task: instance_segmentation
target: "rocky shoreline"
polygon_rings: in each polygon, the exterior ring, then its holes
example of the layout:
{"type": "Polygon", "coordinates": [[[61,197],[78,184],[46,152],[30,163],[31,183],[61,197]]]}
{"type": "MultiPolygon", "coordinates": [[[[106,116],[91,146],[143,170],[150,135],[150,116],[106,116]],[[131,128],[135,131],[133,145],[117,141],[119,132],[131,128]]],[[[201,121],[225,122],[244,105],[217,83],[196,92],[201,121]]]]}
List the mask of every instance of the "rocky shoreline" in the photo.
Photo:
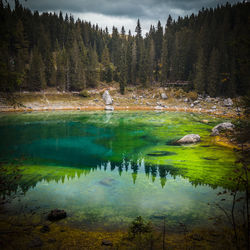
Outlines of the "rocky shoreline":
{"type": "Polygon", "coordinates": [[[14,94],[16,103],[10,103],[8,99],[4,95],[0,93],[0,112],[24,112],[41,111],[78,110],[85,111],[106,110],[110,111],[131,110],[144,110],[189,112],[198,113],[203,113],[230,118],[235,117],[241,114],[240,108],[236,106],[237,100],[218,98],[212,98],[208,96],[204,97],[200,95],[190,98],[187,93],[182,91],[170,90],[166,88],[158,88],[142,90],[133,89],[124,95],[120,94],[117,88],[112,87],[101,89],[91,90],[87,91],[88,97],[81,97],[81,93],[75,92],[60,92],[53,90],[52,91],[48,90],[43,92],[23,92],[14,94]]]}

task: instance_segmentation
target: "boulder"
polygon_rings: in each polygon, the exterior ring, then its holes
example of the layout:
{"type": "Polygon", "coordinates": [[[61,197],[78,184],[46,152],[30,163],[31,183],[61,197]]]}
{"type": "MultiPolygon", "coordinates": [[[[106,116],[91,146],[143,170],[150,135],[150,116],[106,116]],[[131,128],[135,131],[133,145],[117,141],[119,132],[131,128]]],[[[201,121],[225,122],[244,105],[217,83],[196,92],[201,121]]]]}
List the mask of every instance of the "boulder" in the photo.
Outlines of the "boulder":
{"type": "Polygon", "coordinates": [[[189,100],[190,99],[186,98],[185,97],[184,102],[189,102],[189,100]]]}
{"type": "Polygon", "coordinates": [[[232,123],[228,122],[224,122],[226,123],[221,123],[215,126],[212,130],[212,131],[211,135],[214,136],[215,136],[219,135],[222,131],[226,131],[227,130],[231,131],[233,130],[235,126],[232,123]]]}
{"type": "Polygon", "coordinates": [[[105,110],[108,111],[114,111],[114,107],[109,105],[107,106],[105,106],[105,110]]]}
{"type": "Polygon", "coordinates": [[[102,240],[102,244],[100,245],[105,246],[113,246],[113,243],[111,241],[107,240],[102,240]]]}
{"type": "Polygon", "coordinates": [[[217,108],[214,104],[214,106],[212,106],[212,109],[216,109],[217,108]]]}
{"type": "Polygon", "coordinates": [[[228,98],[224,100],[223,103],[224,106],[229,107],[233,106],[233,102],[231,98],[228,98]]]}
{"type": "Polygon", "coordinates": [[[102,95],[104,101],[106,105],[111,105],[112,103],[113,102],[108,90],[107,90],[103,93],[103,97],[102,95]]]}
{"type": "Polygon", "coordinates": [[[67,215],[66,211],[57,209],[55,209],[51,211],[48,215],[48,220],[52,221],[56,221],[67,217],[67,215]]]}
{"type": "Polygon", "coordinates": [[[161,93],[161,98],[166,100],[167,99],[168,99],[167,95],[165,93],[161,93]]]}
{"type": "Polygon", "coordinates": [[[177,143],[182,144],[186,144],[195,143],[200,141],[200,136],[197,134],[189,134],[185,136],[184,137],[177,141],[177,143]]]}
{"type": "Polygon", "coordinates": [[[200,103],[200,102],[201,101],[197,100],[192,103],[195,105],[196,105],[200,103]]]}

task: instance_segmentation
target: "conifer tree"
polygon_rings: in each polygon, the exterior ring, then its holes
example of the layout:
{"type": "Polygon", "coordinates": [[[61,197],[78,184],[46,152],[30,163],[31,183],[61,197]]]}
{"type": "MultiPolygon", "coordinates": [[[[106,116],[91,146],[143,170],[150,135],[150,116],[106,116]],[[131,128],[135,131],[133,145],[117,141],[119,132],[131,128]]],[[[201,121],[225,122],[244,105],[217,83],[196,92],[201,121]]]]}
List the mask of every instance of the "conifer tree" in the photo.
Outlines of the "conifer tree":
{"type": "Polygon", "coordinates": [[[204,54],[203,49],[200,49],[196,66],[196,75],[194,81],[194,86],[196,91],[198,91],[198,93],[203,93],[205,92],[206,84],[206,68],[207,70],[206,60],[204,54]]]}
{"type": "Polygon", "coordinates": [[[125,88],[127,81],[127,71],[126,52],[127,54],[126,48],[125,41],[123,41],[121,49],[121,54],[119,66],[119,78],[120,88],[120,92],[123,96],[125,93],[125,88]]]}
{"type": "Polygon", "coordinates": [[[106,45],[105,47],[102,54],[101,62],[103,67],[101,75],[101,80],[108,82],[111,82],[112,80],[112,67],[111,67],[109,51],[106,45]]]}
{"type": "Polygon", "coordinates": [[[30,68],[28,77],[29,85],[30,90],[35,91],[39,91],[45,88],[46,86],[45,75],[44,70],[44,66],[41,55],[40,55],[37,47],[35,47],[31,56],[30,68]]]}
{"type": "Polygon", "coordinates": [[[131,74],[132,78],[131,76],[132,83],[136,84],[134,83],[136,83],[137,75],[137,47],[136,42],[134,39],[132,46],[132,53],[131,68],[131,74]]]}
{"type": "Polygon", "coordinates": [[[96,51],[96,47],[94,46],[93,48],[89,50],[88,57],[88,65],[86,77],[87,82],[88,86],[92,87],[96,87],[99,79],[99,66],[98,57],[96,51]]]}
{"type": "Polygon", "coordinates": [[[28,42],[25,36],[24,31],[23,24],[20,18],[17,22],[16,31],[14,37],[14,45],[16,57],[15,60],[15,68],[17,84],[20,88],[24,88],[26,84],[25,81],[27,70],[27,66],[29,59],[28,46],[29,48],[28,42]]]}
{"type": "Polygon", "coordinates": [[[158,63],[160,61],[162,49],[163,35],[163,29],[161,25],[161,23],[162,22],[158,21],[157,28],[157,30],[155,34],[155,41],[154,39],[155,47],[155,59],[158,63]]]}
{"type": "Polygon", "coordinates": [[[147,82],[148,80],[151,84],[153,82],[154,70],[154,65],[155,59],[154,61],[155,55],[155,51],[154,40],[152,39],[150,39],[149,44],[149,50],[147,51],[146,62],[146,68],[147,82]]]}
{"type": "Polygon", "coordinates": [[[67,58],[66,54],[65,49],[64,49],[57,52],[56,65],[57,63],[56,79],[57,87],[58,85],[59,89],[65,91],[67,83],[66,84],[67,76],[67,71],[66,73],[67,65],[67,58]]]}
{"type": "Polygon", "coordinates": [[[208,74],[209,76],[207,82],[207,93],[211,96],[213,97],[216,96],[217,91],[217,87],[219,83],[220,79],[219,72],[220,65],[219,62],[220,62],[219,58],[219,54],[218,50],[214,48],[212,51],[209,62],[208,70],[208,74]]]}

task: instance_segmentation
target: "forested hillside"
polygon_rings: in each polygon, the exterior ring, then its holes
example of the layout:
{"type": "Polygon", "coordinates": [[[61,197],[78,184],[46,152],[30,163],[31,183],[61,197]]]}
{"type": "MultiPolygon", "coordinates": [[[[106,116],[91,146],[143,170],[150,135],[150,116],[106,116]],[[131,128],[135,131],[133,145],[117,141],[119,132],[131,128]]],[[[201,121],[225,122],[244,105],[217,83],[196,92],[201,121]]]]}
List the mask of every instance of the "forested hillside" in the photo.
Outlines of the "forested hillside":
{"type": "Polygon", "coordinates": [[[135,28],[136,36],[123,28],[119,32],[116,27],[110,32],[88,22],[80,20],[74,20],[73,16],[51,13],[45,13],[41,14],[22,7],[17,0],[13,10],[0,0],[0,91],[15,91],[24,90],[37,91],[50,87],[56,87],[61,90],[70,91],[77,91],[91,87],[97,87],[99,81],[104,81],[108,83],[114,80],[120,83],[120,92],[124,93],[126,85],[131,85],[141,84],[146,87],[159,82],[163,84],[170,81],[190,81],[193,89],[200,93],[205,93],[211,96],[231,96],[247,94],[249,88],[250,48],[250,3],[239,3],[233,6],[229,4],[212,9],[202,9],[198,14],[174,20],[170,16],[166,18],[166,26],[158,22],[157,27],[151,26],[149,33],[143,38],[139,19],[135,28]]]}

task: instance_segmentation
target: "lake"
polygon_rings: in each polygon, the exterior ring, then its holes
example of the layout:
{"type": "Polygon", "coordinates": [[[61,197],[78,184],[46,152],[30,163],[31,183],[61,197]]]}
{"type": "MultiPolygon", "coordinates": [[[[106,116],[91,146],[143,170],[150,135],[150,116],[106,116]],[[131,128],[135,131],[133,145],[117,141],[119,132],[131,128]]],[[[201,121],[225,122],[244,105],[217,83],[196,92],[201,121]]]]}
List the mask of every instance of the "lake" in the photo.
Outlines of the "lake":
{"type": "MultiPolygon", "coordinates": [[[[0,189],[1,202],[0,209],[1,218],[18,221],[18,220],[45,221],[49,211],[56,208],[67,210],[68,217],[59,223],[68,225],[86,230],[112,230],[125,229],[134,218],[139,215],[146,219],[151,221],[156,228],[161,227],[164,216],[169,228],[174,230],[180,223],[184,223],[189,228],[212,225],[211,217],[218,216],[222,213],[212,204],[221,202],[221,197],[217,193],[233,189],[233,183],[228,179],[232,174],[236,154],[231,149],[216,145],[210,135],[212,127],[225,120],[206,115],[189,113],[167,112],[130,112],[104,112],[58,111],[56,112],[40,112],[9,114],[0,113],[0,189]],[[185,135],[193,133],[201,135],[201,143],[189,145],[177,145],[173,142],[185,135]],[[202,119],[209,119],[209,124],[202,123],[202,119]]],[[[221,205],[229,209],[231,202],[230,197],[226,195],[226,199],[221,205]]]]}

